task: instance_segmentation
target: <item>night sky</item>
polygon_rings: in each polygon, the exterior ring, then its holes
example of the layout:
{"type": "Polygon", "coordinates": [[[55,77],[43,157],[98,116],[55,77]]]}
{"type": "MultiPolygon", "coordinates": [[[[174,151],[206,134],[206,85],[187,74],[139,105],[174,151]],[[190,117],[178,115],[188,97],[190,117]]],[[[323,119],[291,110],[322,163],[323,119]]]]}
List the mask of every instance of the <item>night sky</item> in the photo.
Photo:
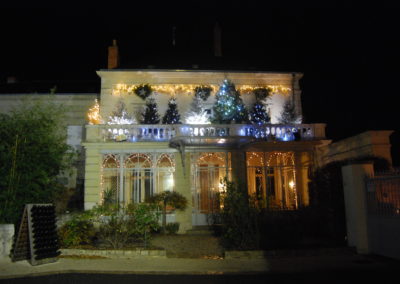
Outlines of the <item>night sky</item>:
{"type": "MultiPolygon", "coordinates": [[[[116,38],[120,49],[122,67],[132,69],[146,68],[191,69],[195,63],[200,69],[279,71],[294,71],[303,72],[302,89],[303,109],[305,122],[323,122],[328,124],[327,135],[330,139],[337,140],[368,130],[396,130],[392,143],[400,144],[398,110],[399,104],[396,100],[400,94],[400,70],[399,18],[396,6],[379,0],[372,4],[356,1],[314,1],[279,1],[188,1],[181,3],[170,2],[162,4],[152,0],[148,5],[133,0],[130,5],[116,1],[90,5],[68,1],[55,1],[51,4],[2,4],[0,22],[2,29],[0,77],[0,83],[5,85],[7,77],[14,76],[22,83],[49,81],[80,82],[82,86],[95,86],[96,92],[101,82],[94,71],[106,68],[107,60],[107,48],[116,38]],[[222,58],[216,58],[213,54],[213,29],[216,22],[220,24],[222,31],[222,58]],[[174,26],[176,45],[171,44],[174,26]]],[[[82,92],[93,88],[82,87],[82,92]]],[[[395,162],[399,159],[395,149],[395,162]]]]}

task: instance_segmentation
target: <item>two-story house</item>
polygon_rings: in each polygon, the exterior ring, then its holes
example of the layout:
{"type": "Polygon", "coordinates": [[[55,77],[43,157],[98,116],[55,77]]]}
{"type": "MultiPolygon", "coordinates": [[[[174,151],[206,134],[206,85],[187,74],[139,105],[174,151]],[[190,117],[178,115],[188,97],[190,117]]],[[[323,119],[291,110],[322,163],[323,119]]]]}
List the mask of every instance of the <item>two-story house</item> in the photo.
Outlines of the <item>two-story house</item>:
{"type": "MultiPolygon", "coordinates": [[[[83,144],[86,151],[85,180],[85,210],[104,200],[106,194],[112,193],[116,201],[125,204],[132,202],[144,202],[147,196],[167,190],[176,191],[188,198],[190,206],[183,212],[177,212],[169,216],[170,220],[179,222],[182,233],[194,226],[207,224],[209,215],[218,209],[218,193],[224,190],[224,177],[247,186],[249,194],[254,194],[271,206],[288,209],[296,209],[309,203],[308,189],[309,171],[315,161],[315,148],[325,142],[325,124],[301,124],[301,92],[299,85],[300,73],[287,73],[163,70],[128,70],[108,69],[97,72],[101,79],[101,88],[99,106],[91,109],[92,124],[86,125],[86,138],[83,144]],[[227,81],[233,84],[250,116],[250,120],[238,121],[211,122],[216,115],[216,104],[227,81]],[[268,123],[251,120],[253,106],[258,100],[255,94],[256,89],[268,90],[269,95],[262,100],[263,109],[269,118],[268,123]],[[195,99],[195,89],[206,85],[210,93],[202,97],[201,104],[204,116],[200,119],[190,117],[195,99]],[[160,122],[156,124],[144,123],[142,114],[150,98],[156,103],[156,109],[160,117],[160,122]],[[172,98],[180,117],[180,124],[163,124],[162,119],[172,98]],[[296,120],[282,125],[285,108],[289,101],[296,120]],[[151,91],[146,93],[143,86],[150,87],[151,91]]],[[[229,102],[220,101],[224,107],[229,102]]]]}

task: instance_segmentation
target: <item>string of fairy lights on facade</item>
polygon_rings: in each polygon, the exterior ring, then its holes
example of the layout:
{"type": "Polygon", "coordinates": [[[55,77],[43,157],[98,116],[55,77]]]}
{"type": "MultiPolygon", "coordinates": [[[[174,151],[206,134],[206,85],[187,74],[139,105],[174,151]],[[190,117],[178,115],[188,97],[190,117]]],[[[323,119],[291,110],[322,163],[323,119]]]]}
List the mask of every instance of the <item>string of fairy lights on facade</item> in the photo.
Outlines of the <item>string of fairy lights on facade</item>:
{"type": "MultiPolygon", "coordinates": [[[[195,88],[199,86],[194,84],[155,84],[150,86],[154,93],[163,93],[173,95],[179,94],[183,94],[192,95],[195,88]]],[[[278,93],[286,95],[290,94],[292,90],[291,88],[283,85],[236,85],[236,89],[243,94],[252,93],[255,89],[264,88],[269,89],[273,94],[278,93]]],[[[112,95],[130,94],[134,93],[134,90],[141,84],[115,84],[112,90],[112,95]]],[[[212,89],[212,93],[216,93],[220,86],[212,84],[213,85],[207,85],[212,89]]]]}
{"type": "MultiPolygon", "coordinates": [[[[100,199],[103,204],[104,200],[106,187],[105,189],[104,179],[110,175],[105,173],[110,173],[115,175],[115,176],[119,175],[121,170],[142,169],[146,168],[147,169],[151,168],[155,170],[160,169],[168,169],[169,172],[173,173],[175,170],[175,160],[171,154],[163,153],[159,155],[156,155],[148,153],[134,153],[126,155],[120,154],[107,154],[103,156],[103,161],[101,166],[100,183],[100,188],[102,189],[100,192],[100,199]],[[120,155],[122,155],[123,161],[123,165],[121,169],[120,162],[120,155]],[[167,166],[162,164],[164,163],[168,164],[167,166]]],[[[117,183],[116,186],[117,186],[116,190],[118,191],[119,184],[118,183],[118,179],[116,179],[117,183]]],[[[124,175],[128,174],[124,171],[124,175]]]]}
{"type": "MultiPolygon", "coordinates": [[[[273,166],[293,166],[294,164],[294,153],[292,152],[274,152],[272,153],[268,153],[267,155],[267,159],[266,166],[272,166],[272,159],[276,159],[276,165],[273,166]]],[[[266,153],[260,152],[250,152],[247,161],[247,165],[250,166],[264,166],[264,154],[266,153]],[[254,165],[251,164],[254,163],[254,165]]]]}

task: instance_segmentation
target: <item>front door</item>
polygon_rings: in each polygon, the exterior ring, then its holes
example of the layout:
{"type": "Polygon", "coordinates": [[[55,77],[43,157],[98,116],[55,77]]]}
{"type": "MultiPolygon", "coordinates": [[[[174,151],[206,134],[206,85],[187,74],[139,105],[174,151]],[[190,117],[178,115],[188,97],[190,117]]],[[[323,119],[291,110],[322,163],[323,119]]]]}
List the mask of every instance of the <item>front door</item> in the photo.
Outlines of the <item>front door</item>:
{"type": "Polygon", "coordinates": [[[193,225],[209,225],[213,223],[213,214],[218,213],[220,207],[219,194],[223,185],[223,180],[227,173],[225,153],[204,153],[199,155],[196,163],[194,164],[192,184],[193,209],[192,222],[193,225]]]}

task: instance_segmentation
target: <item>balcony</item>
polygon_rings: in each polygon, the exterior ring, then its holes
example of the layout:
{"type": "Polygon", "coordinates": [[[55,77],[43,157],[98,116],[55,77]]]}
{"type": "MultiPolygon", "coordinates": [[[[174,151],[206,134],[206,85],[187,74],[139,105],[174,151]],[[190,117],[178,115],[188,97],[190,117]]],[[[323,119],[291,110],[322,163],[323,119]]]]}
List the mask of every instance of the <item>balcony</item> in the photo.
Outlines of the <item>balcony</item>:
{"type": "Polygon", "coordinates": [[[214,125],[210,124],[204,125],[189,125],[185,124],[169,125],[159,125],[86,125],[86,142],[98,143],[107,142],[123,142],[127,143],[142,142],[169,142],[173,147],[173,144],[196,145],[213,144],[217,146],[242,143],[253,141],[305,141],[325,139],[325,124],[297,124],[291,125],[269,124],[260,126],[240,124],[214,125]]]}

